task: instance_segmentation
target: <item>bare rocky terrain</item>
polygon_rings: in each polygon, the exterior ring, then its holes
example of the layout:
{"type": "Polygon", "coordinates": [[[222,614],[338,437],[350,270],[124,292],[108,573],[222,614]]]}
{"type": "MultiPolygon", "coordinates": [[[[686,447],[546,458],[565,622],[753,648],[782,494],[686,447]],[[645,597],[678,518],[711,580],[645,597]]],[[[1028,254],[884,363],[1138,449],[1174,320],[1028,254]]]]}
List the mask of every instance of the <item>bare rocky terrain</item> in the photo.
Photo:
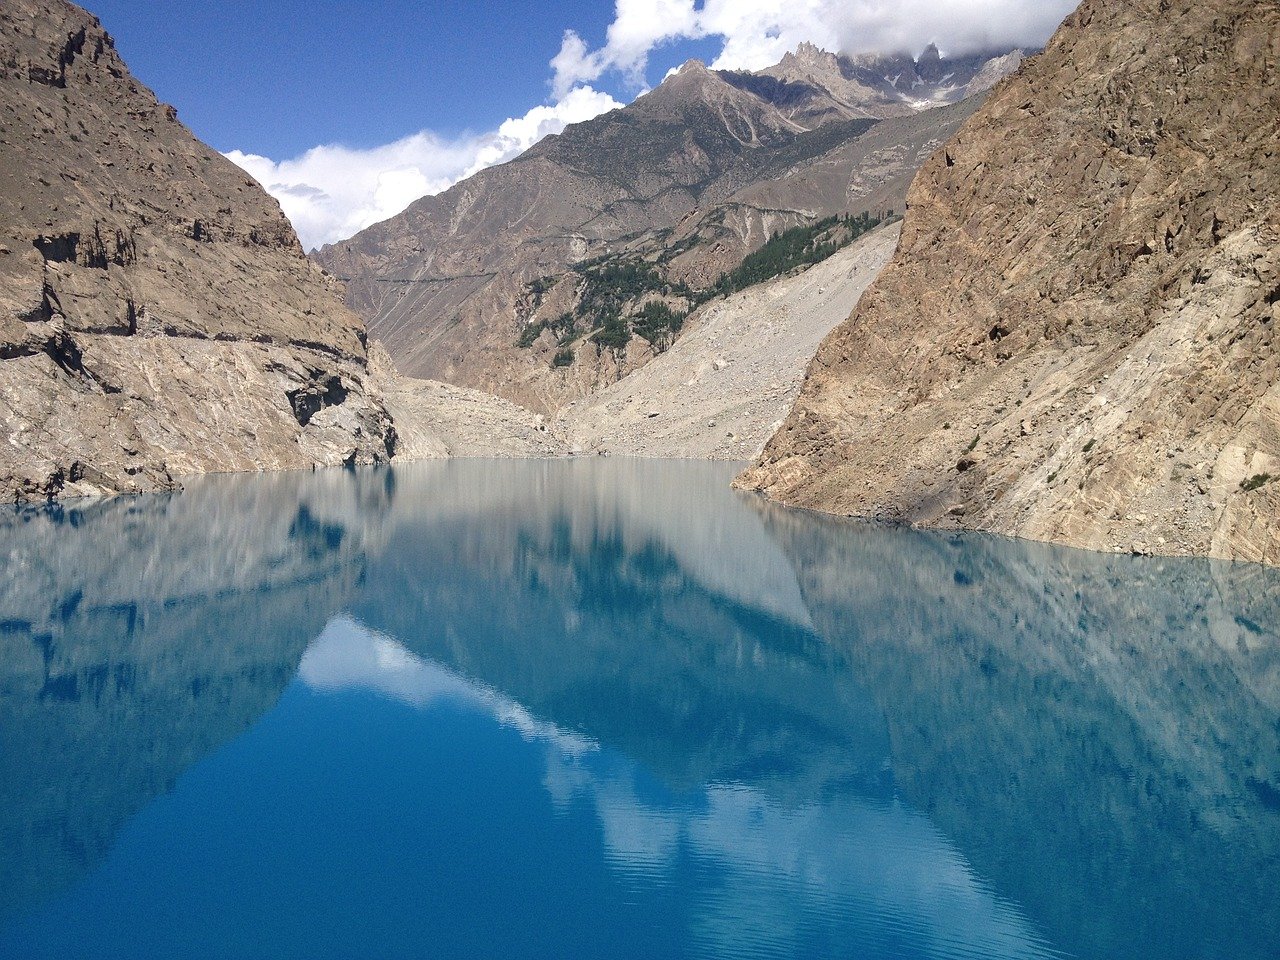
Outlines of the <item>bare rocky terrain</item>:
{"type": "MultiPolygon", "coordinates": [[[[857,298],[835,278],[844,256],[813,276],[782,281],[802,299],[792,315],[788,293],[761,287],[729,304],[710,303],[683,345],[629,392],[670,408],[667,392],[690,378],[686,365],[732,364],[728,376],[708,378],[698,393],[699,429],[686,424],[678,442],[662,422],[633,426],[606,447],[585,408],[568,424],[482,392],[400,375],[354,314],[340,304],[341,286],[306,257],[276,203],[242,172],[194,138],[167,107],[133,79],[94,17],[61,0],[25,0],[5,6],[0,21],[0,340],[0,497],[7,501],[132,492],[176,486],[182,477],[205,472],[273,470],[455,456],[556,456],[577,449],[736,457],[753,454],[791,396],[805,361],[820,337],[857,298]],[[743,312],[757,300],[771,305],[766,321],[743,312]],[[720,415],[735,435],[705,425],[720,415]]],[[[882,159],[884,176],[896,175],[931,149],[928,121],[919,136],[891,134],[899,154],[882,159]]],[[[823,183],[837,203],[845,184],[801,163],[782,179],[823,183]]],[[[747,96],[704,70],[687,78],[747,96]]],[[[911,124],[913,114],[884,124],[911,124]]]]}
{"type": "Polygon", "coordinates": [[[438,196],[423,198],[398,215],[313,255],[346,285],[347,299],[404,373],[491,392],[547,415],[614,383],[651,361],[663,347],[634,337],[627,344],[603,348],[591,339],[608,319],[597,310],[584,309],[579,329],[520,342],[527,334],[582,306],[585,264],[656,271],[659,281],[651,291],[623,299],[624,320],[654,298],[682,313],[697,305],[690,292],[707,288],[775,233],[835,214],[901,210],[907,185],[921,162],[960,126],[995,79],[1020,65],[1020,52],[944,61],[932,49],[920,57],[850,59],[805,45],[774,68],[757,74],[712,71],[694,60],[630,105],[549,137],[515,160],[479,173],[438,196]]]}
{"type": "Polygon", "coordinates": [[[706,307],[690,321],[692,327],[671,348],[619,382],[563,409],[554,426],[574,452],[669,458],[753,459],[783,420],[798,395],[805,368],[825,336],[846,318],[860,296],[892,256],[900,231],[893,225],[876,229],[832,257],[800,273],[750,288],[706,307]]]}
{"type": "Polygon", "coordinates": [[[822,345],[790,417],[740,483],[792,505],[919,524],[977,529],[1102,549],[1280,562],[1280,363],[1275,344],[1280,292],[1280,6],[1250,0],[1085,0],[1040,55],[1000,86],[914,180],[898,253],[849,319],[822,345]]]}
{"type": "Polygon", "coordinates": [[[395,459],[399,461],[433,460],[454,457],[543,457],[564,455],[569,451],[561,437],[550,428],[546,418],[514,403],[485,393],[440,382],[400,376],[379,341],[370,343],[370,361],[379,397],[396,424],[397,440],[395,459]]]}
{"type": "Polygon", "coordinates": [[[132,77],[95,17],[62,0],[7,0],[0,8],[0,500],[139,491],[172,485],[179,475],[207,471],[279,469],[388,460],[395,448],[390,418],[368,383],[363,323],[342,305],[337,285],[307,258],[275,201],[233,164],[195,139],[169,108],[132,77]]]}

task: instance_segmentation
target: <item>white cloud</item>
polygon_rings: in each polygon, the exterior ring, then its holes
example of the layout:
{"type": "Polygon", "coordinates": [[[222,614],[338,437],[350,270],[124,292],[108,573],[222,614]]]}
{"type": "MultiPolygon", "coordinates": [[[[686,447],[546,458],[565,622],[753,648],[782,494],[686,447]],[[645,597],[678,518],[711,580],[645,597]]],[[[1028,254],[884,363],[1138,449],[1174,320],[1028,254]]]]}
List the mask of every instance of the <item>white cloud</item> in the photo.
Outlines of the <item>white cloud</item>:
{"type": "Polygon", "coordinates": [[[578,82],[594,82],[611,71],[619,73],[634,86],[641,85],[649,54],[661,44],[677,39],[719,38],[723,48],[711,66],[720,69],[760,69],[776,62],[805,39],[827,49],[849,53],[898,52],[917,53],[932,41],[949,54],[965,54],[998,47],[1041,46],[1064,16],[1074,8],[1079,0],[704,0],[700,6],[693,0],[617,0],[614,21],[600,50],[590,50],[575,31],[567,31],[560,52],[552,62],[554,91],[570,90],[578,82]]]}
{"type": "Polygon", "coordinates": [[[469,176],[477,171],[512,158],[547,136],[561,131],[570,124],[584,121],[623,105],[611,96],[587,86],[579,86],[570,90],[554,104],[535,107],[521,117],[506,120],[493,135],[485,139],[474,160],[463,176],[469,176]]]}
{"type": "Polygon", "coordinates": [[[398,214],[418,198],[439,192],[482,169],[513,158],[546,136],[621,105],[610,96],[585,85],[569,90],[556,104],[536,106],[523,116],[505,121],[497,130],[488,134],[447,139],[425,130],[383,146],[360,150],[339,145],[316,146],[298,157],[278,162],[266,157],[233,150],[225,155],[257,179],[279,202],[307,249],[348,238],[370,225],[398,214]]]}
{"type": "Polygon", "coordinates": [[[560,51],[551,62],[553,95],[559,97],[578,83],[594,81],[607,70],[620,71],[635,90],[645,87],[645,70],[650,52],[659,45],[676,39],[703,35],[693,0],[617,0],[614,20],[608,29],[605,48],[589,53],[585,41],[573,30],[566,30],[560,51]]]}

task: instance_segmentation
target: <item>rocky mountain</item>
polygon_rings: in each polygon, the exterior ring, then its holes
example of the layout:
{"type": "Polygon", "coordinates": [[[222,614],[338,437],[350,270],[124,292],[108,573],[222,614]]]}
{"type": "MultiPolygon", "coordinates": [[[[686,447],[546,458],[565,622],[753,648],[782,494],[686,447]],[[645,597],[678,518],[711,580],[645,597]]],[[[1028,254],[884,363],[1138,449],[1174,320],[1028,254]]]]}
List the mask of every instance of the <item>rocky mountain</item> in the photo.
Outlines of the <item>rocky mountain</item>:
{"type": "Polygon", "coordinates": [[[7,0],[0,8],[0,440],[0,500],[138,490],[170,485],[177,475],[213,470],[256,470],[386,460],[395,448],[390,419],[368,386],[364,327],[342,304],[336,284],[308,259],[275,201],[233,164],[201,143],[130,73],[95,17],[63,0],[7,0]]]}
{"type": "Polygon", "coordinates": [[[867,55],[855,57],[827,52],[806,41],[774,66],[757,73],[735,71],[725,75],[729,82],[757,92],[788,116],[809,126],[835,118],[906,116],[926,108],[956,102],[989,89],[1005,75],[1017,69],[1024,55],[1020,50],[993,57],[989,54],[945,59],[931,43],[917,59],[906,55],[867,55]]]}
{"type": "Polygon", "coordinates": [[[999,88],[915,178],[897,254],[849,319],[822,345],[794,411],[741,483],[792,505],[922,524],[980,529],[1095,548],[1280,562],[1280,360],[1275,339],[1280,297],[1280,7],[1251,0],[1085,0],[1039,57],[999,88]]]}
{"type": "Polygon", "coordinates": [[[549,137],[510,163],[483,171],[440,195],[421,199],[401,214],[314,254],[317,260],[347,284],[347,303],[363,316],[403,372],[485,390],[547,413],[616,381],[660,353],[679,330],[664,314],[660,337],[639,336],[632,318],[652,302],[681,318],[698,307],[699,295],[774,234],[837,214],[900,210],[911,174],[977,106],[976,98],[954,102],[1020,64],[1020,53],[950,62],[929,51],[921,59],[837,57],[808,46],[761,74],[716,72],[693,60],[632,104],[549,137]],[[583,270],[592,265],[622,281],[614,318],[587,302],[583,270]],[[615,329],[598,336],[612,318],[615,329]]]}

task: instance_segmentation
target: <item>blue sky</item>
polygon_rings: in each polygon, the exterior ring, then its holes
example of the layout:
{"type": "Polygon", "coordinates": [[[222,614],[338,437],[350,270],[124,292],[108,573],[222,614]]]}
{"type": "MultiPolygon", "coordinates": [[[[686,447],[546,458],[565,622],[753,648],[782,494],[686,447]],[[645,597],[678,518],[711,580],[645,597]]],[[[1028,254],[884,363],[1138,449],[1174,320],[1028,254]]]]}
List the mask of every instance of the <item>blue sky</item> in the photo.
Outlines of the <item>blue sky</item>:
{"type": "MultiPolygon", "coordinates": [[[[322,142],[371,148],[424,128],[449,137],[495,129],[505,119],[521,115],[551,94],[549,63],[559,50],[565,29],[573,28],[592,46],[602,44],[614,13],[612,3],[576,3],[565,0],[483,0],[464,3],[328,0],[81,0],[103,21],[134,74],[154,89],[161,100],[177,106],[186,125],[220,151],[236,149],[278,158],[292,157],[322,142]]],[[[659,50],[649,71],[655,83],[667,69],[692,56],[714,57],[721,44],[707,40],[680,42],[659,50]]],[[[619,76],[598,85],[621,99],[629,92],[619,76]]]]}
{"type": "Polygon", "coordinates": [[[515,157],[542,137],[630,102],[691,56],[718,68],[761,69],[807,40],[833,52],[918,52],[933,41],[946,55],[1041,45],[1077,0],[599,0],[475,0],[459,3],[333,0],[82,0],[101,18],[134,74],[174,107],[195,134],[239,164],[277,198],[308,248],[339,241],[486,167],[515,157]]]}

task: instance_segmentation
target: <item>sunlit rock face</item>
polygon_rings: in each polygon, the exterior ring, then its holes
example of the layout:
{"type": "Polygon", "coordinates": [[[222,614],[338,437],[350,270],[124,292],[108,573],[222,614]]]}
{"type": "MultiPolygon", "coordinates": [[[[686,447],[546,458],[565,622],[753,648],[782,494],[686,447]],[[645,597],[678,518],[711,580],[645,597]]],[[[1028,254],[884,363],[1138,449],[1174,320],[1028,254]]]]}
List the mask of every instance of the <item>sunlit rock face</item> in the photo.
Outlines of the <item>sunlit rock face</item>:
{"type": "Polygon", "coordinates": [[[1084,0],[1040,54],[995,89],[979,110],[922,166],[911,187],[898,251],[848,319],[821,347],[794,408],[742,483],[790,505],[937,527],[976,529],[1103,550],[1280,562],[1280,358],[1274,335],[1280,316],[1280,83],[1280,8],[1253,0],[1084,0]]]}
{"type": "Polygon", "coordinates": [[[97,18],[63,0],[8,0],[0,10],[0,388],[0,502],[165,488],[179,476],[210,471],[277,469],[383,461],[394,453],[394,432],[368,377],[363,323],[341,304],[341,289],[308,259],[275,200],[231,162],[195,139],[170,108],[132,77],[97,18]]]}

